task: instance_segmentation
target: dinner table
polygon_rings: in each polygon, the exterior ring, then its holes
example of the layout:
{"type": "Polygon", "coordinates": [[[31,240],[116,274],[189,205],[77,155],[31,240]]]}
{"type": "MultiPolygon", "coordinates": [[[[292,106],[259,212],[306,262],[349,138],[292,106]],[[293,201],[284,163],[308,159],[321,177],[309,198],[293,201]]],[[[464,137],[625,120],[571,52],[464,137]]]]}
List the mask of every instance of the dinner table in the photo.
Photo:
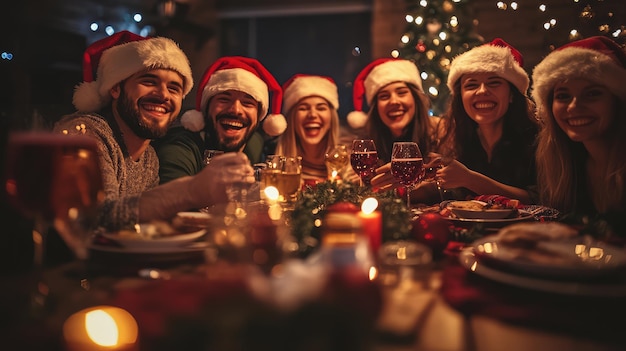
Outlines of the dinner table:
{"type": "MultiPolygon", "coordinates": [[[[301,287],[299,293],[316,290],[314,301],[322,296],[326,303],[311,304],[308,309],[297,308],[299,302],[283,303],[282,309],[292,311],[286,319],[264,300],[242,293],[242,289],[261,291],[270,278],[264,273],[243,265],[217,261],[208,263],[201,249],[154,259],[120,254],[117,250],[93,252],[88,260],[76,260],[46,269],[40,276],[22,275],[6,277],[0,295],[3,312],[1,350],[73,350],[66,327],[72,315],[95,306],[118,306],[130,311],[139,324],[139,340],[126,348],[81,346],[82,350],[193,350],[197,349],[246,350],[284,349],[295,350],[399,350],[462,351],[523,350],[626,350],[626,334],[623,321],[626,315],[625,276],[609,283],[600,278],[582,282],[518,276],[505,270],[493,275],[481,271],[484,264],[475,257],[475,245],[451,240],[444,250],[431,261],[408,267],[378,265],[377,276],[368,278],[371,284],[365,285],[348,274],[339,275],[341,288],[328,295],[328,287],[315,290],[319,271],[301,271],[311,267],[298,260],[285,263],[303,275],[291,282],[301,287]],[[199,335],[212,335],[211,348],[194,346],[189,340],[199,335]],[[34,279],[45,295],[46,302],[38,305],[31,300],[34,279]],[[181,311],[191,312],[173,323],[163,323],[164,315],[174,315],[181,311]],[[199,295],[210,302],[198,307],[199,295]],[[615,293],[594,287],[615,287],[615,293]]],[[[294,287],[286,284],[274,284],[269,295],[288,297],[286,291],[294,287]]]]}

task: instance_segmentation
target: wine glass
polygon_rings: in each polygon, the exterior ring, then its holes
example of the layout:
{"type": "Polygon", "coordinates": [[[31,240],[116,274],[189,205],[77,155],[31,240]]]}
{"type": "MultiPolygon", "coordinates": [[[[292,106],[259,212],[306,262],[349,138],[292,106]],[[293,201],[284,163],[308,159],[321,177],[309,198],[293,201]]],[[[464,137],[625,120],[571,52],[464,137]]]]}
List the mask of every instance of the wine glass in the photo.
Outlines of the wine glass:
{"type": "MultiPolygon", "coordinates": [[[[34,246],[34,253],[33,257],[35,274],[40,275],[44,265],[46,236],[47,230],[53,227],[78,259],[85,260],[88,255],[88,246],[95,228],[99,207],[104,198],[103,185],[98,157],[98,146],[94,139],[80,135],[68,135],[44,132],[14,132],[9,135],[5,170],[4,187],[9,203],[26,217],[34,220],[33,236],[34,246]]],[[[41,278],[37,277],[37,284],[41,285],[41,278]]],[[[37,302],[43,307],[43,301],[37,302]]]]}
{"type": "Polygon", "coordinates": [[[361,185],[370,186],[371,180],[374,176],[378,163],[378,156],[375,144],[372,139],[355,139],[353,142],[350,158],[351,165],[355,172],[361,178],[361,185]]]}
{"type": "Polygon", "coordinates": [[[342,178],[340,174],[349,163],[349,154],[346,145],[342,144],[339,144],[325,154],[325,164],[327,169],[328,175],[328,179],[332,181],[338,180],[342,178]]]}
{"type": "Polygon", "coordinates": [[[411,208],[410,195],[410,190],[415,185],[423,178],[424,174],[423,158],[418,145],[414,142],[395,142],[392,147],[391,164],[391,171],[393,176],[405,187],[407,196],[407,207],[411,208]]]}

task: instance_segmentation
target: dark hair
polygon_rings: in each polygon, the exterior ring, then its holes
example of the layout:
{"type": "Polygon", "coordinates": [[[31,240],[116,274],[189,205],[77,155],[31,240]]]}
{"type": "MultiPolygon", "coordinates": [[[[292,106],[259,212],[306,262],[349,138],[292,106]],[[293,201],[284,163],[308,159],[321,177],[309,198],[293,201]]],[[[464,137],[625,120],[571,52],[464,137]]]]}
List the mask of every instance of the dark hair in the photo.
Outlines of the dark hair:
{"type": "Polygon", "coordinates": [[[377,150],[379,159],[389,163],[391,159],[391,150],[394,141],[412,141],[417,142],[423,155],[436,150],[438,142],[436,132],[432,130],[429,112],[431,103],[427,96],[416,86],[405,82],[410,90],[415,102],[415,115],[400,138],[394,138],[391,133],[390,129],[385,125],[380,116],[376,107],[378,97],[375,95],[371,105],[367,122],[365,126],[365,134],[374,140],[377,150]]]}

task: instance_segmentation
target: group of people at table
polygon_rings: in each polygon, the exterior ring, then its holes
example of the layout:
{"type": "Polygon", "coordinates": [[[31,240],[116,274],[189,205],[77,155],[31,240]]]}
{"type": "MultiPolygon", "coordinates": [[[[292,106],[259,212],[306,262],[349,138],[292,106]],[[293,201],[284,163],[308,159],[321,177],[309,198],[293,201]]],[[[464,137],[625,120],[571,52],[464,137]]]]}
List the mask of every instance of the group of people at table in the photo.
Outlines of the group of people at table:
{"type": "MultiPolygon", "coordinates": [[[[561,213],[605,219],[617,234],[625,235],[622,215],[626,214],[626,160],[623,156],[626,131],[626,53],[615,41],[599,36],[571,42],[551,52],[528,75],[521,53],[500,38],[473,48],[452,59],[447,84],[451,93],[444,116],[432,116],[418,67],[410,60],[386,58],[374,60],[359,73],[353,84],[354,110],[346,116],[350,129],[341,125],[338,113],[339,102],[336,83],[328,76],[296,74],[281,86],[257,59],[242,57],[220,57],[207,68],[197,86],[194,109],[181,114],[182,102],[194,85],[189,59],[174,41],[164,37],[146,38],[127,32],[120,32],[90,45],[84,54],[84,82],[77,86],[72,100],[78,112],[61,118],[54,126],[54,132],[87,134],[98,140],[105,195],[100,217],[101,226],[113,230],[155,220],[171,219],[178,212],[202,208],[227,201],[226,183],[243,179],[254,180],[253,166],[270,154],[302,157],[302,179],[311,182],[327,180],[324,154],[346,139],[374,139],[381,165],[370,185],[381,190],[401,187],[390,173],[391,148],[394,141],[416,141],[425,157],[439,163],[436,173],[437,183],[460,198],[483,194],[495,194],[520,200],[523,204],[538,204],[558,209],[561,213]],[[210,148],[226,152],[205,165],[202,153],[210,148]],[[370,111],[366,114],[362,111],[366,103],[370,111]]],[[[439,203],[439,192],[433,182],[424,182],[411,191],[414,202],[439,203]]],[[[343,180],[358,182],[358,178],[348,166],[343,180]]]]}

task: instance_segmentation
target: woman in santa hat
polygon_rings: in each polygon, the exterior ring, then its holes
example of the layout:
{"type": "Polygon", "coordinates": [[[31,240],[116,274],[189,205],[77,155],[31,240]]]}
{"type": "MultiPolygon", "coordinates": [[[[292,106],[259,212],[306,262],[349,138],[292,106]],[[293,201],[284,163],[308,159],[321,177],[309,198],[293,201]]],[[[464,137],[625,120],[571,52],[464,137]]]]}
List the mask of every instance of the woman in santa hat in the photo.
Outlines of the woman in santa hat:
{"type": "MultiPolygon", "coordinates": [[[[326,76],[302,74],[295,74],[283,86],[283,110],[287,119],[287,127],[284,133],[279,137],[275,154],[290,157],[302,156],[302,178],[305,184],[314,184],[328,179],[328,171],[325,162],[325,155],[339,144],[340,125],[338,113],[339,101],[336,83],[332,78],[326,76]]],[[[340,174],[338,178],[345,178],[347,174],[340,174]]],[[[344,167],[345,173],[352,167],[344,167]]]]}
{"type": "Polygon", "coordinates": [[[445,189],[449,189],[455,198],[466,198],[478,195],[499,195],[520,200],[523,204],[531,202],[529,190],[536,182],[536,168],[534,162],[535,149],[534,142],[538,128],[534,114],[533,105],[527,94],[529,78],[523,67],[523,59],[518,51],[500,38],[488,43],[474,48],[454,58],[450,68],[447,84],[451,92],[446,115],[448,122],[441,152],[444,157],[444,166],[435,173],[439,183],[445,189]]]}
{"type": "MultiPolygon", "coordinates": [[[[410,141],[418,143],[422,155],[437,151],[443,130],[441,118],[430,115],[429,110],[431,103],[423,90],[420,74],[415,63],[404,59],[382,58],[373,61],[360,72],[355,80],[353,88],[353,102],[355,110],[348,114],[347,119],[350,126],[355,129],[358,137],[374,140],[381,166],[376,170],[376,174],[371,180],[372,187],[381,190],[396,188],[401,189],[405,188],[392,176],[390,164],[392,147],[394,142],[410,141]],[[363,111],[364,97],[370,109],[367,115],[363,111]]],[[[439,197],[435,187],[424,183],[412,191],[411,200],[419,202],[431,202],[439,197]]]]}
{"type": "Polygon", "coordinates": [[[537,112],[542,125],[539,135],[537,155],[538,187],[542,203],[558,209],[574,218],[599,215],[613,225],[616,232],[625,233],[624,218],[626,211],[626,159],[623,154],[626,149],[626,117],[626,54],[620,46],[606,37],[597,36],[569,43],[549,54],[534,68],[532,97],[537,104],[537,112]]]}

